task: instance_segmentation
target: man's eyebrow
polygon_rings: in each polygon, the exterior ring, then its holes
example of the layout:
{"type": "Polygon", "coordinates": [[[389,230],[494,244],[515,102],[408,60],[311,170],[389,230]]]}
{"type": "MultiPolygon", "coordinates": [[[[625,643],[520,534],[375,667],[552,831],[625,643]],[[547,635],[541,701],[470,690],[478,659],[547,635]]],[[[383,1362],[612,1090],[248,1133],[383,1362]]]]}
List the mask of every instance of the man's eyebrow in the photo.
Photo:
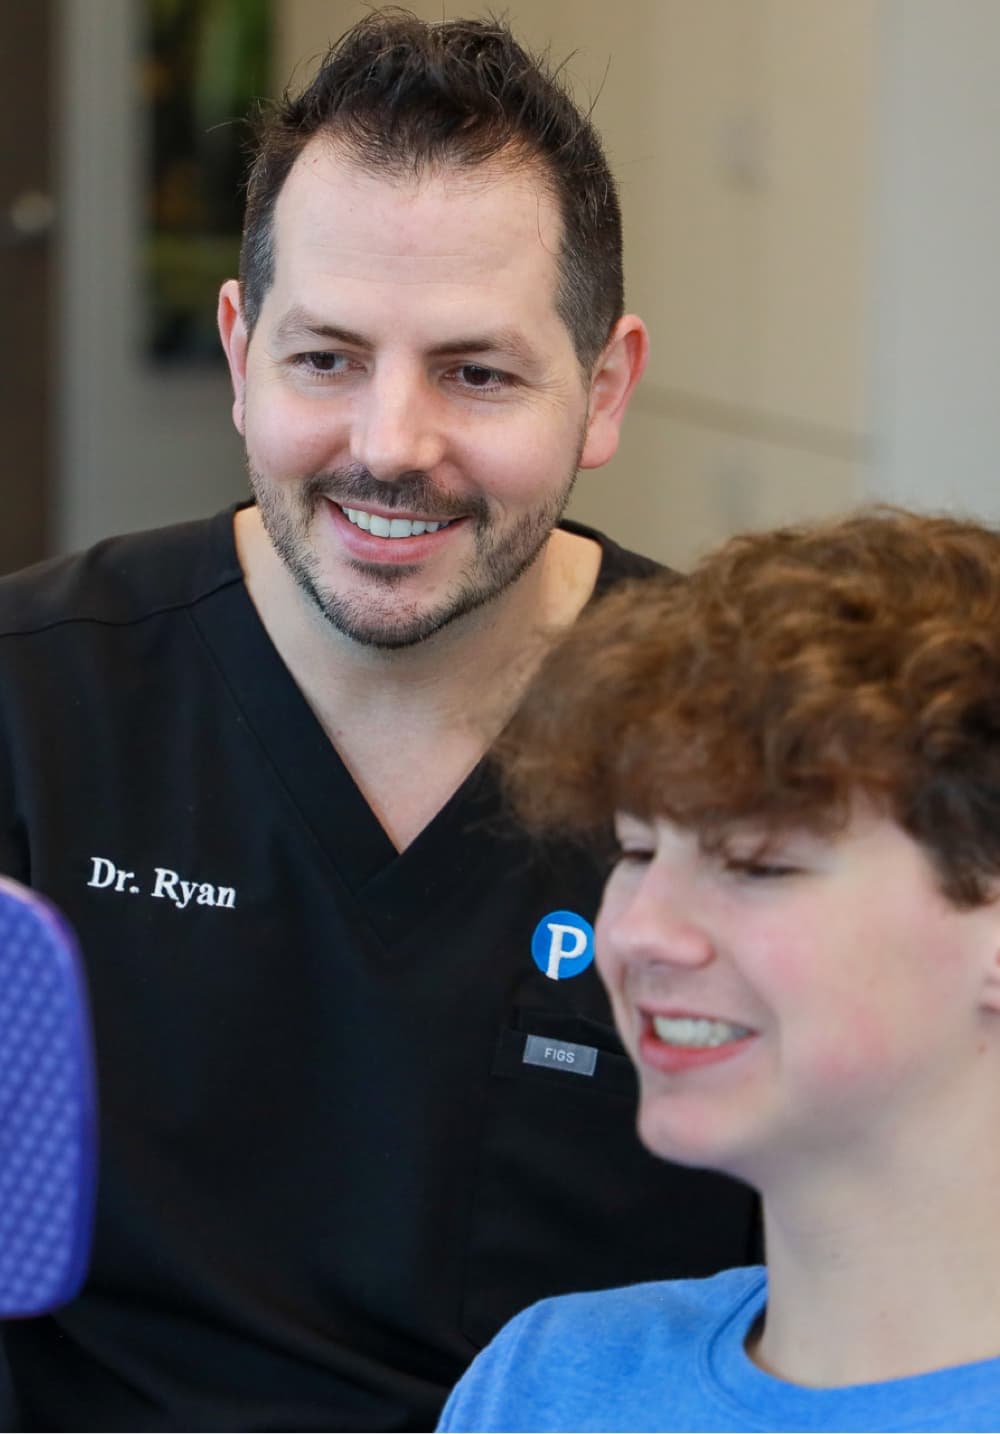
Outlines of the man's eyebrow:
{"type": "Polygon", "coordinates": [[[525,365],[536,365],[540,359],[521,332],[512,327],[504,327],[492,332],[457,337],[433,346],[429,351],[431,357],[471,354],[488,354],[495,353],[508,356],[525,365]]]}
{"type": "Polygon", "coordinates": [[[320,339],[347,344],[353,347],[371,347],[370,341],[360,334],[336,325],[325,323],[303,308],[296,306],[289,310],[278,323],[274,331],[274,336],[279,342],[300,341],[308,339],[320,339]]]}
{"type": "MultiPolygon", "coordinates": [[[[516,361],[530,366],[539,364],[538,356],[520,331],[510,325],[492,332],[463,335],[440,342],[428,350],[429,357],[437,357],[495,353],[509,356],[516,361]]],[[[324,322],[297,305],[289,310],[275,327],[274,336],[279,343],[308,340],[320,340],[347,345],[354,348],[370,349],[374,346],[369,338],[355,331],[324,322]]]]}

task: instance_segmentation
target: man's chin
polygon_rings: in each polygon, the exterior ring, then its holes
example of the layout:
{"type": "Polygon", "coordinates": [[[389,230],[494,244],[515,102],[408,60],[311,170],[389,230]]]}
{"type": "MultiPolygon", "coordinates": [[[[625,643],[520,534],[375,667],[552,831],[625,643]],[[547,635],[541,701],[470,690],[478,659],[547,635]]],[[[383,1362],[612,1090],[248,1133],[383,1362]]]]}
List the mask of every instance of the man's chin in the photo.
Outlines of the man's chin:
{"type": "Polygon", "coordinates": [[[398,625],[365,625],[346,622],[324,613],[331,625],[343,636],[358,646],[386,652],[402,651],[426,642],[447,624],[402,626],[398,625]]]}
{"type": "Polygon", "coordinates": [[[412,609],[403,613],[396,607],[391,611],[379,612],[373,602],[353,603],[312,590],[310,594],[323,618],[340,634],[360,646],[387,651],[399,651],[426,642],[461,615],[455,610],[425,613],[412,609]]]}
{"type": "Polygon", "coordinates": [[[398,651],[425,643],[444,631],[464,622],[473,614],[497,600],[504,588],[498,590],[469,588],[454,595],[438,608],[422,611],[413,605],[405,606],[397,594],[384,605],[375,597],[349,599],[333,594],[324,594],[309,583],[306,588],[325,620],[337,631],[360,646],[389,651],[398,651]]]}

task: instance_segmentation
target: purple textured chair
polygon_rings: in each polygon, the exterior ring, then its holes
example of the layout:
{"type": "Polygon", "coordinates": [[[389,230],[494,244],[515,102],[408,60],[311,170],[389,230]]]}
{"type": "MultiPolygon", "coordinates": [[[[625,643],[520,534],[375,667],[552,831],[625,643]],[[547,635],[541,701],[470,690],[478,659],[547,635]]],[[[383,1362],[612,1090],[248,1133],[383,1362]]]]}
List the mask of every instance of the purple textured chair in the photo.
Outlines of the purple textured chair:
{"type": "Polygon", "coordinates": [[[38,1315],[70,1300],[82,1284],[89,1258],[96,1175],[96,1128],[94,1060],[85,985],[73,932],[53,906],[17,883],[0,877],[0,1318],[38,1315]]]}

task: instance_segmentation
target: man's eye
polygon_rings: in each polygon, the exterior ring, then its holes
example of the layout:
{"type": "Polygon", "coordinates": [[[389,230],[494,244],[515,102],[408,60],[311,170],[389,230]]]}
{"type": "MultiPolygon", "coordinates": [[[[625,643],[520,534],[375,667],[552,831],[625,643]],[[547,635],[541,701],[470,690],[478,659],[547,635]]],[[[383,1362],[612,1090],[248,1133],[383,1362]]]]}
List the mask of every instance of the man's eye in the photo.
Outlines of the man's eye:
{"type": "Polygon", "coordinates": [[[499,390],[509,382],[508,376],[498,370],[481,365],[470,363],[459,366],[453,371],[462,385],[468,388],[485,391],[499,390]]]}
{"type": "Polygon", "coordinates": [[[342,373],[348,365],[347,356],[338,352],[328,351],[316,351],[295,355],[294,363],[308,372],[324,375],[342,373]]]}

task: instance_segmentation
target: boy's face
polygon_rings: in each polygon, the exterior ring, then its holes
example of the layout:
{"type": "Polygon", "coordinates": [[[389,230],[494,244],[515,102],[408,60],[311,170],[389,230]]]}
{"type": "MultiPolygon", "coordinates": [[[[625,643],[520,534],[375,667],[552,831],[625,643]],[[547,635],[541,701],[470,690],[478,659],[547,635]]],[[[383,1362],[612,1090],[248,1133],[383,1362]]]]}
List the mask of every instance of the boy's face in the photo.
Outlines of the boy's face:
{"type": "Polygon", "coordinates": [[[832,839],[791,832],[757,858],[758,833],[734,830],[720,853],[705,853],[692,834],[665,821],[645,822],[622,816],[617,825],[623,853],[609,881],[597,925],[597,957],[624,1041],[640,1072],[640,1136],[656,1154],[721,1170],[765,1187],[775,1175],[803,1168],[819,1173],[829,1157],[841,1172],[852,1159],[879,1162],[898,1140],[921,1139],[983,1097],[982,1053],[998,1018],[985,997],[995,967],[998,922],[996,905],[960,912],[942,896],[926,854],[895,823],[859,808],[845,830],[832,839]]]}

